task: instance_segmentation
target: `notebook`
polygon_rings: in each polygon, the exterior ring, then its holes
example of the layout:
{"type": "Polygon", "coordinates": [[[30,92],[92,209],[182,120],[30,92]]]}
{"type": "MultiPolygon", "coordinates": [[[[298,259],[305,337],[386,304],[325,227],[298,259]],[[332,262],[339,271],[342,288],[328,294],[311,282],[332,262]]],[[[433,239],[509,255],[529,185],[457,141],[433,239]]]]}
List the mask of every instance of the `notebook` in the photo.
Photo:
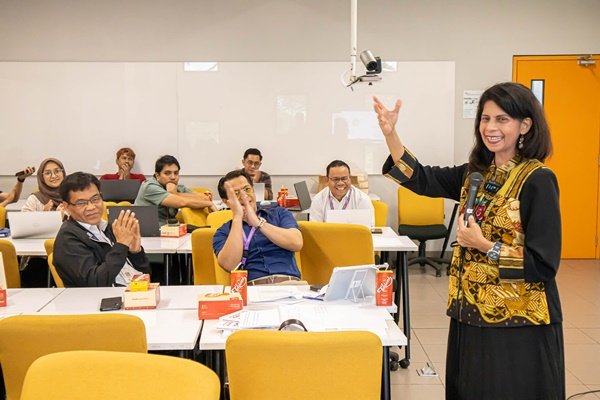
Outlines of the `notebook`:
{"type": "Polygon", "coordinates": [[[62,217],[60,211],[36,211],[32,212],[14,212],[8,213],[8,216],[12,238],[16,239],[23,238],[43,239],[54,238],[62,225],[62,217]]]}
{"type": "Polygon", "coordinates": [[[324,298],[325,301],[329,301],[342,299],[346,299],[356,301],[362,300],[366,297],[375,295],[375,284],[377,268],[373,265],[359,265],[361,266],[339,267],[334,268],[324,298]]]}
{"type": "Polygon", "coordinates": [[[127,180],[101,180],[101,189],[103,200],[116,202],[125,201],[134,202],[137,196],[141,183],[138,179],[131,179],[127,180]]]}
{"type": "Polygon", "coordinates": [[[111,206],[107,207],[108,217],[108,223],[112,224],[122,210],[132,210],[139,222],[141,235],[143,237],[160,237],[160,228],[158,214],[158,210],[156,206],[132,206],[111,206]]]}
{"type": "Polygon", "coordinates": [[[265,200],[265,183],[254,183],[253,185],[253,189],[255,194],[257,204],[265,200]]]}
{"type": "Polygon", "coordinates": [[[306,181],[300,181],[302,182],[295,183],[294,186],[299,202],[299,207],[290,207],[286,209],[293,211],[304,211],[310,208],[312,200],[310,195],[306,181]]]}
{"type": "Polygon", "coordinates": [[[366,209],[348,209],[344,210],[326,210],[325,222],[340,223],[355,224],[364,225],[368,227],[372,227],[374,222],[374,215],[372,210],[366,209]]]}

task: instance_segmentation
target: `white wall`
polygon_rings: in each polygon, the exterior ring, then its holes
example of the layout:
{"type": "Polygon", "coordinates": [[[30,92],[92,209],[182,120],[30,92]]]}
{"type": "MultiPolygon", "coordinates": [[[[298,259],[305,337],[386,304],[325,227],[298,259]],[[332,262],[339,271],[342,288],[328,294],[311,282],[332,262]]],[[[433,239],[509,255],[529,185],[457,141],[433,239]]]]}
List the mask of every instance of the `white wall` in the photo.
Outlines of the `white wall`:
{"type": "MultiPolygon", "coordinates": [[[[192,0],[37,0],[0,0],[0,61],[182,61],[186,60],[247,61],[345,61],[349,56],[350,0],[238,0],[216,1],[192,0]]],[[[358,39],[360,49],[369,48],[384,59],[416,61],[421,60],[447,60],[456,62],[456,78],[454,160],[457,164],[465,162],[472,143],[472,120],[462,120],[461,98],[463,90],[484,88],[498,82],[512,79],[512,55],[600,53],[600,25],[597,20],[600,13],[600,0],[506,0],[493,2],[469,0],[423,0],[410,2],[395,0],[360,0],[359,4],[358,39]]],[[[371,188],[391,205],[395,204],[395,187],[380,177],[370,177],[371,188]]],[[[188,177],[186,183],[210,187],[215,177],[188,177]]],[[[2,177],[0,187],[6,190],[14,178],[2,177]]],[[[284,177],[281,183],[294,182],[294,177],[284,177]]],[[[390,215],[396,212],[392,206],[390,215]]]]}

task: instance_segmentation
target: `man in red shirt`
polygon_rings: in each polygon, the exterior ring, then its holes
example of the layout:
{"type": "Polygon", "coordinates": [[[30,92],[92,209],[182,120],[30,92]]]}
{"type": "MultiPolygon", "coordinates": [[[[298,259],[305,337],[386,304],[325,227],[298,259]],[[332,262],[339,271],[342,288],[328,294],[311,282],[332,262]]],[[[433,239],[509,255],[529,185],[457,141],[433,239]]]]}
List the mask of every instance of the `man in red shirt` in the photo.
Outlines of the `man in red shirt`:
{"type": "Polygon", "coordinates": [[[136,156],[134,151],[130,148],[125,147],[118,150],[116,156],[116,163],[118,167],[118,172],[114,174],[105,174],[100,177],[100,180],[117,180],[136,179],[141,182],[145,182],[146,178],[143,174],[137,174],[131,173],[131,169],[133,166],[136,156]]]}

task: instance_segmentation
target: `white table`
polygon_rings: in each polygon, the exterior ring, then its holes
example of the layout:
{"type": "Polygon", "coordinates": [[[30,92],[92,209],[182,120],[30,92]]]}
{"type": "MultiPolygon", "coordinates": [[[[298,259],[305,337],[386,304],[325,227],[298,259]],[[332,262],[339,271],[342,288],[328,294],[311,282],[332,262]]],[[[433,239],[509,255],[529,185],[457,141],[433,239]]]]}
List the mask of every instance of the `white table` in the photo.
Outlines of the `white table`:
{"type": "Polygon", "coordinates": [[[7,315],[27,313],[36,313],[49,303],[64,291],[66,289],[60,288],[30,288],[26,289],[7,289],[7,307],[0,307],[0,316],[7,315]]]}
{"type": "MultiPolygon", "coordinates": [[[[111,311],[115,313],[129,314],[139,317],[145,324],[148,346],[148,350],[195,350],[202,327],[202,321],[198,319],[196,295],[200,293],[217,292],[222,292],[222,286],[216,285],[213,286],[181,286],[161,287],[161,300],[157,308],[152,310],[127,310],[111,311]]],[[[99,306],[102,298],[121,296],[125,288],[109,287],[101,288],[68,288],[63,291],[39,310],[38,314],[49,315],[90,314],[100,313],[99,306]]]]}
{"type": "Polygon", "coordinates": [[[4,239],[11,241],[15,248],[17,256],[40,256],[44,257],[47,255],[45,250],[44,243],[46,239],[13,239],[10,237],[4,239]]]}
{"type": "MultiPolygon", "coordinates": [[[[410,310],[409,291],[408,270],[407,251],[418,251],[417,245],[413,243],[411,239],[406,236],[399,236],[389,227],[383,227],[383,232],[380,234],[373,234],[373,243],[375,251],[390,252],[394,251],[397,252],[397,258],[395,268],[396,277],[399,282],[398,288],[395,293],[394,303],[400,306],[402,297],[403,329],[408,339],[407,345],[405,347],[405,358],[399,361],[402,368],[407,368],[410,363],[410,310]]],[[[396,313],[395,322],[399,322],[399,313],[396,313]]]]}
{"type": "MultiPolygon", "coordinates": [[[[387,310],[383,307],[378,307],[370,303],[354,303],[348,300],[342,300],[330,302],[309,300],[305,300],[285,307],[295,307],[294,313],[300,314],[300,319],[310,331],[354,330],[359,329],[373,332],[381,339],[383,347],[382,394],[381,399],[390,399],[391,395],[389,360],[389,346],[404,346],[408,345],[408,340],[387,310]],[[382,325],[384,329],[379,329],[382,325]]],[[[215,354],[215,363],[213,367],[222,379],[225,375],[223,358],[227,335],[216,329],[219,320],[206,320],[202,329],[199,346],[200,350],[212,350],[215,354]]],[[[276,307],[282,303],[274,302],[272,303],[249,303],[246,309],[263,309],[267,307],[276,307]]],[[[261,286],[255,286],[252,290],[261,290],[261,286]]]]}

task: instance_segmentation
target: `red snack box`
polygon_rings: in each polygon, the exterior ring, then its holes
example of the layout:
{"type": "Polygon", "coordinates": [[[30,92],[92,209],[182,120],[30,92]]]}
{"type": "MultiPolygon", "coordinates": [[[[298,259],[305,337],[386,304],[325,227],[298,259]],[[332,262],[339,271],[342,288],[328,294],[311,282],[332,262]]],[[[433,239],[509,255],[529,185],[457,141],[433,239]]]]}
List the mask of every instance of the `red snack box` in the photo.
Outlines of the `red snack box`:
{"type": "Polygon", "coordinates": [[[241,295],[238,293],[212,293],[207,294],[198,294],[198,317],[200,320],[213,319],[217,319],[220,317],[242,309],[243,307],[243,301],[241,295]]]}

